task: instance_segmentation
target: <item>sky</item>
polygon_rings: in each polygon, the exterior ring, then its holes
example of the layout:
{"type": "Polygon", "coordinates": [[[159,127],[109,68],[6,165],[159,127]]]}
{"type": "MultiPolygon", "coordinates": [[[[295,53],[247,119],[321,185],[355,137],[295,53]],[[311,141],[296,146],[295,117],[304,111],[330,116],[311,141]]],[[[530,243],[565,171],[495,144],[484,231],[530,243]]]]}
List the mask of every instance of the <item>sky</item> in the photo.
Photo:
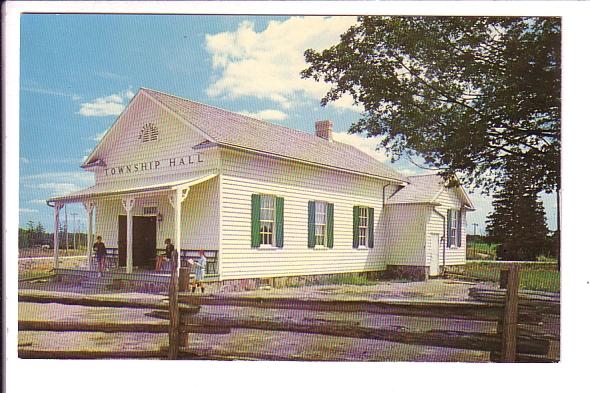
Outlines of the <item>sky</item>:
{"type": "MultiPolygon", "coordinates": [[[[374,150],[380,141],[346,133],[351,124],[361,115],[362,108],[354,106],[351,97],[345,97],[322,108],[320,101],[329,88],[323,83],[301,79],[299,74],[306,66],[302,53],[309,48],[319,50],[337,43],[340,35],[355,21],[355,17],[205,16],[179,15],[78,15],[25,14],[21,16],[20,78],[20,160],[19,226],[24,227],[28,221],[41,222],[49,232],[53,232],[53,210],[44,202],[50,197],[69,193],[93,185],[93,174],[79,168],[85,157],[98,142],[140,87],[147,87],[266,120],[303,131],[313,132],[315,120],[328,119],[333,120],[336,140],[354,145],[405,175],[421,174],[425,172],[407,160],[402,160],[392,164],[384,152],[374,150]]],[[[475,190],[470,196],[477,210],[467,216],[469,234],[484,231],[486,217],[491,211],[491,198],[475,190]]],[[[67,206],[70,231],[77,213],[78,228],[85,230],[85,213],[80,203],[67,206]]],[[[556,227],[556,204],[554,195],[542,195],[550,230],[556,227]]]]}

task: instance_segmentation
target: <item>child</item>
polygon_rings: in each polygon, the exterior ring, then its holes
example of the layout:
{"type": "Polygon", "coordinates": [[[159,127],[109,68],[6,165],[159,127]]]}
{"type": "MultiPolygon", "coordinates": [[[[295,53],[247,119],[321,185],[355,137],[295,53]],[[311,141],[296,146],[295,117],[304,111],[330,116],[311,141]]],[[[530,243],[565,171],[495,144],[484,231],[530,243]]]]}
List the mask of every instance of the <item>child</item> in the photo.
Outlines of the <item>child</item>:
{"type": "Polygon", "coordinates": [[[189,264],[194,265],[195,269],[195,276],[194,280],[192,284],[192,292],[194,293],[197,287],[201,287],[201,293],[205,293],[205,289],[203,281],[204,274],[206,267],[207,262],[203,250],[199,250],[199,255],[196,260],[189,260],[189,264]]]}

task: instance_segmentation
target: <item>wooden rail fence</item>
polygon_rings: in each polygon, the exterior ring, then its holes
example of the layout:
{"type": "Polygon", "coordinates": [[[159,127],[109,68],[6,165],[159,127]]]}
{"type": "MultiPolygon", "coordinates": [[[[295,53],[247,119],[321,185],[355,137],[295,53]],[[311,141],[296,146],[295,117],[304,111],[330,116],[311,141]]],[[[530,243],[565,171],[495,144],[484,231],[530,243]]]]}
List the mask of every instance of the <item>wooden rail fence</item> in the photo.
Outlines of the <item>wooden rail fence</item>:
{"type": "MultiPolygon", "coordinates": [[[[157,358],[180,359],[242,359],[295,360],[291,357],[273,354],[263,355],[256,353],[217,353],[187,346],[189,334],[226,334],[235,329],[252,329],[266,331],[279,331],[334,336],[483,351],[490,351],[492,361],[509,362],[521,361],[534,362],[550,361],[546,358],[549,347],[549,340],[530,334],[519,333],[519,324],[527,323],[533,326],[540,321],[539,307],[545,312],[556,312],[555,304],[548,306],[539,297],[523,296],[524,307],[519,307],[518,280],[518,266],[509,266],[507,290],[473,293],[483,301],[456,302],[325,300],[213,296],[197,296],[187,293],[179,293],[179,279],[176,268],[172,269],[168,302],[143,301],[120,299],[102,299],[77,296],[26,294],[19,295],[20,302],[55,303],[96,307],[118,307],[152,309],[146,315],[168,321],[168,324],[130,323],[55,322],[51,321],[19,321],[19,331],[121,332],[168,333],[168,347],[155,351],[69,351],[51,352],[21,348],[18,356],[25,358],[157,358]],[[387,315],[498,322],[498,333],[437,330],[414,332],[385,327],[367,327],[351,323],[320,320],[311,318],[300,321],[285,318],[248,316],[242,313],[230,316],[199,313],[202,306],[226,306],[265,309],[307,310],[320,312],[388,314],[387,315]]],[[[173,264],[178,263],[177,255],[173,260],[173,264]]]]}

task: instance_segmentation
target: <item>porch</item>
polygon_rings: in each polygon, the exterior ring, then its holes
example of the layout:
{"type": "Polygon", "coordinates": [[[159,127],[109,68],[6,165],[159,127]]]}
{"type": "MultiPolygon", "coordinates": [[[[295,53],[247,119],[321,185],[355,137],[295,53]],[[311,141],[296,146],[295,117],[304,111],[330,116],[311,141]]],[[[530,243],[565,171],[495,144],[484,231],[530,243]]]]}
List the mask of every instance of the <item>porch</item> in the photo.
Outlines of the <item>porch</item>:
{"type": "Polygon", "coordinates": [[[105,277],[128,280],[143,279],[156,282],[169,280],[170,268],[155,272],[156,256],[164,254],[164,239],[170,238],[180,256],[181,262],[179,269],[189,259],[198,257],[200,250],[204,250],[207,261],[206,276],[209,281],[219,277],[218,250],[218,188],[216,183],[209,181],[217,176],[214,172],[172,182],[157,183],[158,179],[145,179],[133,183],[100,185],[65,196],[50,199],[47,204],[55,209],[54,270],[57,274],[90,278],[98,274],[98,265],[92,249],[98,235],[102,236],[107,252],[105,277]],[[88,252],[83,263],[74,268],[63,266],[58,255],[60,210],[69,203],[82,203],[87,213],[88,252]]]}

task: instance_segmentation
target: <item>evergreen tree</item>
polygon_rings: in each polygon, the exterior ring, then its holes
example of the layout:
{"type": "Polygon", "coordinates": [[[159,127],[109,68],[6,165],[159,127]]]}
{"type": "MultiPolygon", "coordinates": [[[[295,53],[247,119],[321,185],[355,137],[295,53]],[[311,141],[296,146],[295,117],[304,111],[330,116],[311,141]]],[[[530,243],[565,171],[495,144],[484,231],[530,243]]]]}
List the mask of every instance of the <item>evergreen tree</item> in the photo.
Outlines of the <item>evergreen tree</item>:
{"type": "Polygon", "coordinates": [[[514,163],[507,166],[507,171],[502,182],[502,188],[494,196],[493,202],[494,210],[488,217],[488,232],[492,240],[499,244],[497,251],[498,258],[505,260],[535,260],[538,255],[547,255],[549,248],[548,230],[546,222],[544,207],[538,196],[539,190],[530,186],[528,169],[518,164],[514,163]]]}

